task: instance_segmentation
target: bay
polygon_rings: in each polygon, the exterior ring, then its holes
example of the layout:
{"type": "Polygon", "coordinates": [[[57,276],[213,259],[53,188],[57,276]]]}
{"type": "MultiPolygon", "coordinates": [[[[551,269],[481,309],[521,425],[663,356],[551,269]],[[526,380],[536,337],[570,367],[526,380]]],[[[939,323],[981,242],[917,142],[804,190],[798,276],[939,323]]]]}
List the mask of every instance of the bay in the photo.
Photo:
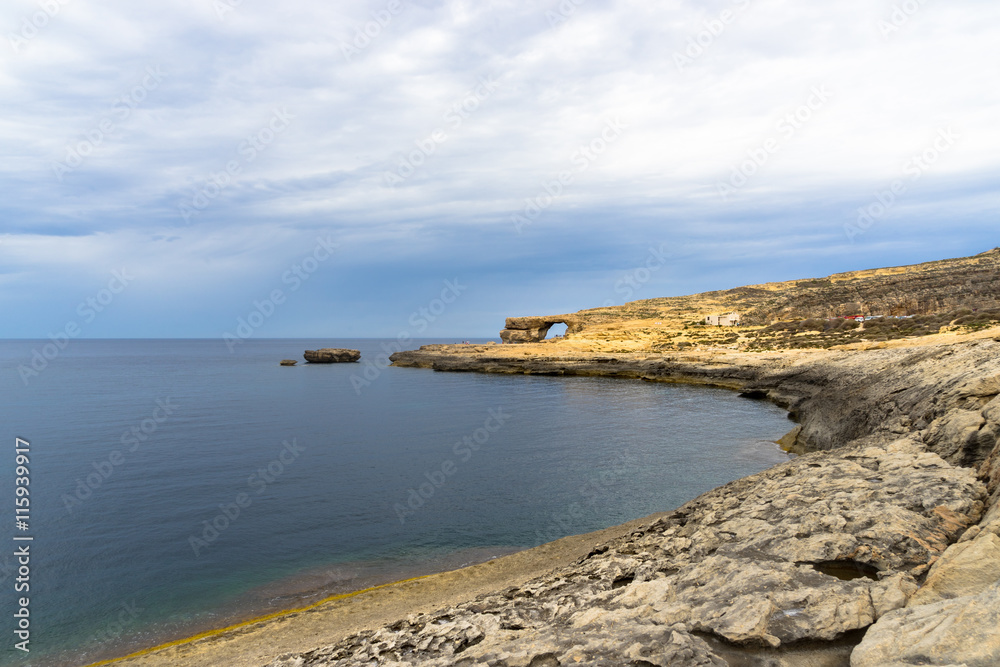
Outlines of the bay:
{"type": "MultiPolygon", "coordinates": [[[[0,341],[0,418],[8,453],[0,462],[0,495],[10,506],[4,542],[19,534],[32,536],[30,565],[31,653],[26,657],[7,643],[0,664],[79,665],[349,590],[480,561],[561,537],[595,530],[677,506],[706,490],[788,459],[773,442],[790,428],[784,410],[719,389],[596,378],[565,378],[447,373],[383,366],[395,340],[248,340],[229,350],[222,340],[73,340],[36,375],[21,376],[46,341],[0,341]],[[31,508],[28,532],[19,532],[14,525],[14,437],[30,441],[31,508]],[[322,347],[360,348],[364,364],[304,365],[302,351],[322,347]],[[279,367],[283,358],[300,359],[299,367],[279,367]]],[[[17,567],[13,546],[0,559],[0,613],[10,620],[15,611],[17,567]]]]}

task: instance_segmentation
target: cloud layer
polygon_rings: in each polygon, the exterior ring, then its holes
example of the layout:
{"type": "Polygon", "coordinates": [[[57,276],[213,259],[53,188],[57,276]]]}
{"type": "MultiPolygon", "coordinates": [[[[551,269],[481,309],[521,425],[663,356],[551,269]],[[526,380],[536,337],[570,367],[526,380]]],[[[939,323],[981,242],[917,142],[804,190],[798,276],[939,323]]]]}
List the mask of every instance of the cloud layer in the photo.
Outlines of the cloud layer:
{"type": "Polygon", "coordinates": [[[490,335],[511,315],[571,310],[624,300],[976,252],[996,246],[998,149],[1000,5],[984,2],[846,2],[803,5],[782,0],[682,1],[579,0],[326,3],[296,0],[277,5],[246,0],[165,0],[150,6],[122,1],[18,0],[7,3],[0,18],[0,137],[6,158],[0,165],[0,306],[9,314],[0,336],[44,337],[123,266],[137,279],[86,336],[219,336],[260,295],[282,285],[282,276],[324,239],[334,239],[338,252],[311,274],[287,310],[260,329],[260,336],[393,336],[414,309],[434,298],[444,280],[462,279],[470,289],[427,334],[490,335]],[[665,248],[671,258],[642,289],[627,295],[619,279],[644,262],[651,248],[665,248]]]}

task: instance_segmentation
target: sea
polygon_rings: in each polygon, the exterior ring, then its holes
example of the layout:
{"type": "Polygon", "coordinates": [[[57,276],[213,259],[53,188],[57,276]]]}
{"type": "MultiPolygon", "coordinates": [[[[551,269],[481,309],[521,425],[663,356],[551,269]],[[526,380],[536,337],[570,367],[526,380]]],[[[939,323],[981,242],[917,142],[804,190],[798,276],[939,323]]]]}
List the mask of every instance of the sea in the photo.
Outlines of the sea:
{"type": "MultiPolygon", "coordinates": [[[[0,341],[0,515],[0,665],[80,666],[284,609],[304,606],[331,595],[480,562],[572,534],[584,533],[671,509],[716,486],[788,460],[774,441],[791,427],[783,409],[721,389],[603,378],[447,373],[385,365],[396,340],[250,339],[227,345],[223,340],[140,340],[0,341]],[[304,350],[339,346],[362,350],[362,362],[326,365],[304,364],[304,350]],[[297,367],[279,366],[281,359],[298,359],[297,367]]],[[[411,340],[406,348],[461,340],[411,340]]]]}

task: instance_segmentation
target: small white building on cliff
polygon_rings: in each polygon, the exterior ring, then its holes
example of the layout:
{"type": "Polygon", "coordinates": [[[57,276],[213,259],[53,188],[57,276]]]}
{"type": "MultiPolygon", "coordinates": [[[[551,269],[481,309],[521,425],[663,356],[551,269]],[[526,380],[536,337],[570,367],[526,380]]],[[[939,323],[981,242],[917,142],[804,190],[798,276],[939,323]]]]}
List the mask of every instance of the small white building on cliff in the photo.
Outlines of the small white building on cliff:
{"type": "Polygon", "coordinates": [[[705,323],[714,326],[739,326],[741,317],[739,313],[735,312],[723,315],[710,315],[705,318],[705,323]]]}

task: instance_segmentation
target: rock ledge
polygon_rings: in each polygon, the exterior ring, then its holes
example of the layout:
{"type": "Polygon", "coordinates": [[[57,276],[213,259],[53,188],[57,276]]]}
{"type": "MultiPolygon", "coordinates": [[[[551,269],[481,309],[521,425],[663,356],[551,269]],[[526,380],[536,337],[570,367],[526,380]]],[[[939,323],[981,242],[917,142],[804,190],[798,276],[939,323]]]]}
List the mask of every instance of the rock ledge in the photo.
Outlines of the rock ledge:
{"type": "Polygon", "coordinates": [[[323,348],[319,350],[308,350],[304,352],[304,358],[309,363],[323,364],[357,362],[361,356],[360,350],[337,348],[323,348]]]}

